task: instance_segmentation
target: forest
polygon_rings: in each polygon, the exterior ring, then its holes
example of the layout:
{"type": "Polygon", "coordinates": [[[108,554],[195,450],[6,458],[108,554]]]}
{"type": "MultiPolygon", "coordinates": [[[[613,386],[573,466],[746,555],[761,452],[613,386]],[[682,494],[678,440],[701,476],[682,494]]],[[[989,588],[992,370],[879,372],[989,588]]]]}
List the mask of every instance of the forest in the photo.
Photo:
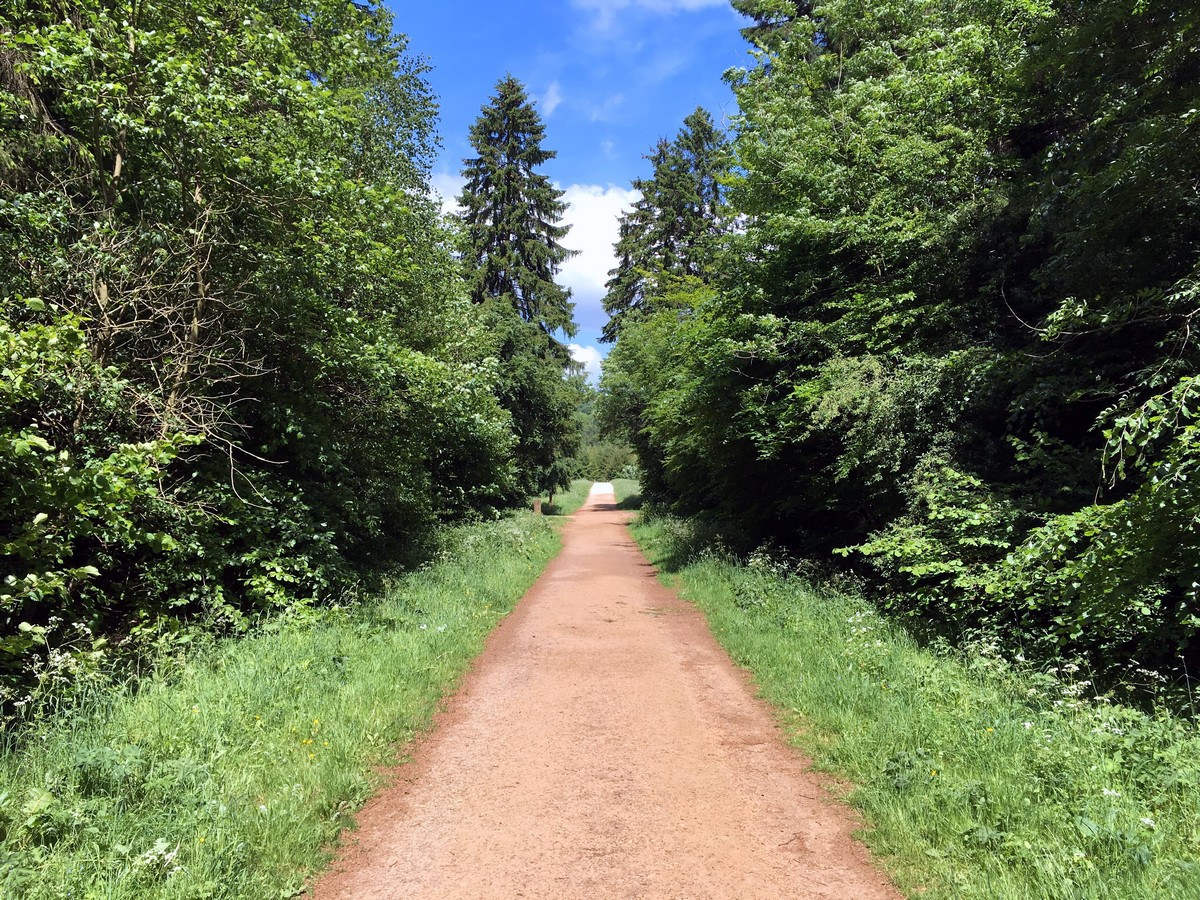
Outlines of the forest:
{"type": "Polygon", "coordinates": [[[1196,492],[1200,353],[1191,331],[1200,298],[1200,6],[1119,0],[734,1],[750,21],[743,34],[756,50],[755,65],[726,73],[741,109],[726,136],[701,109],[647,157],[653,172],[637,184],[643,199],[624,216],[606,302],[614,345],[601,382],[600,420],[637,449],[645,494],[677,512],[707,518],[735,551],[765,545],[866,585],[883,610],[926,636],[954,641],[993,634],[1011,655],[1085,660],[1102,683],[1139,692],[1173,686],[1183,700],[1200,665],[1200,508],[1196,492]]]}
{"type": "Polygon", "coordinates": [[[1200,356],[1190,328],[1200,300],[1199,9],[1119,0],[924,0],[917,2],[735,0],[755,64],[727,72],[739,109],[728,130],[699,108],[649,152],[636,203],[623,214],[605,301],[611,350],[598,396],[588,391],[563,342],[574,333],[570,292],[554,280],[565,259],[562,192],[539,169],[555,155],[524,85],[505,75],[472,130],[459,217],[443,218],[429,187],[438,109],[426,73],[383,8],[322,0],[303,13],[258,2],[173,4],[137,3],[132,22],[106,4],[19,0],[0,12],[0,291],[2,336],[0,682],[5,705],[54,665],[186,641],[191,628],[231,635],[269,616],[350,599],[389,569],[428,557],[441,524],[496,516],[581,475],[630,475],[635,450],[644,496],[667,509],[708,520],[739,553],[765,546],[867,585],[883,610],[933,638],[1000,634],[1011,651],[1042,659],[1083,658],[1108,685],[1184,688],[1200,665],[1196,470],[1200,356]]]}
{"type": "Polygon", "coordinates": [[[1200,777],[1194,682],[1200,662],[1200,350],[1191,332],[1200,293],[1200,3],[1104,0],[731,0],[750,61],[724,75],[737,107],[663,123],[619,220],[605,297],[607,358],[597,390],[571,356],[577,310],[561,273],[569,260],[566,192],[546,173],[556,154],[536,97],[512,74],[498,76],[466,138],[456,213],[444,213],[431,184],[443,140],[431,69],[382,0],[3,0],[0,20],[0,896],[297,897],[310,890],[343,832],[562,545],[560,530],[596,481],[618,481],[607,516],[642,507],[631,532],[652,569],[697,610],[796,743],[862,814],[862,837],[897,888],[917,897],[1195,898],[1200,777]]]}
{"type": "Polygon", "coordinates": [[[0,340],[3,349],[0,423],[0,706],[10,713],[31,685],[71,681],[80,666],[135,660],[201,634],[236,635],[272,617],[350,601],[389,570],[419,563],[434,551],[440,526],[498,515],[568,481],[565,461],[579,442],[582,384],[560,339],[572,333],[570,292],[553,282],[564,251],[559,192],[535,169],[550,158],[536,111],[515,78],[500,81],[475,130],[461,224],[444,220],[428,184],[438,115],[425,64],[409,54],[385,7],[325,0],[303,5],[205,0],[195,3],[16,0],[0,10],[0,340]],[[503,228],[529,238],[524,252],[510,254],[497,243],[496,209],[510,211],[503,228]]]}

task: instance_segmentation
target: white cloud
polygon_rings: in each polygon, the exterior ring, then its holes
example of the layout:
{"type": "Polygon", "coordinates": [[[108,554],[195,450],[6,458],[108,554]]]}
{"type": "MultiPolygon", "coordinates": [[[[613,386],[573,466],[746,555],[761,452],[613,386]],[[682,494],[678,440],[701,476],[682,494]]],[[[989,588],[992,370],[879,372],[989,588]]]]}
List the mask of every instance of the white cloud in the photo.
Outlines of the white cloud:
{"type": "Polygon", "coordinates": [[[553,81],[543,96],[538,99],[538,105],[545,118],[549,118],[562,102],[564,98],[561,93],[561,87],[559,81],[553,81]]]}
{"type": "Polygon", "coordinates": [[[446,172],[432,174],[430,181],[430,186],[439,197],[443,214],[447,215],[456,214],[459,210],[456,198],[461,195],[465,182],[462,176],[446,172]]]}
{"type": "Polygon", "coordinates": [[[594,122],[599,121],[610,122],[614,120],[617,112],[624,102],[624,95],[620,94],[609,96],[602,104],[593,107],[590,118],[594,122]]]}
{"type": "Polygon", "coordinates": [[[579,250],[581,254],[563,263],[558,280],[573,290],[574,299],[582,314],[588,307],[593,314],[599,310],[609,272],[616,264],[613,248],[618,236],[618,217],[640,198],[639,191],[614,186],[575,184],[566,188],[562,199],[569,205],[562,222],[571,228],[563,243],[570,249],[579,250]]]}
{"type": "Polygon", "coordinates": [[[710,7],[727,6],[730,0],[571,0],[571,5],[576,8],[594,12],[595,16],[594,24],[598,29],[607,30],[614,24],[617,14],[631,7],[653,13],[668,14],[684,11],[688,12],[710,7]]]}
{"type": "Polygon", "coordinates": [[[594,385],[598,384],[601,372],[602,355],[598,348],[591,346],[584,347],[577,344],[570,344],[568,348],[573,360],[583,365],[589,382],[594,385]]]}

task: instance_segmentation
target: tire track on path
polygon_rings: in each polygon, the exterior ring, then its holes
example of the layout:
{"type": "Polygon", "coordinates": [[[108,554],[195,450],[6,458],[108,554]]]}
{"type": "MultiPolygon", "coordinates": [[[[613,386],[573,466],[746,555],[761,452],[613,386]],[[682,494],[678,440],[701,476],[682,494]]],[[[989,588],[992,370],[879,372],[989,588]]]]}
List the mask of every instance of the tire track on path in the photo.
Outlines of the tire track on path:
{"type": "Polygon", "coordinates": [[[855,824],[850,810],[824,798],[820,780],[782,739],[771,713],[715,641],[700,613],[661,585],[624,527],[630,515],[617,510],[611,492],[594,491],[587,504],[564,528],[564,549],[496,632],[459,691],[395,783],[367,804],[330,874],[314,887],[315,900],[391,900],[395,898],[765,898],[899,900],[900,896],[851,836],[855,824]]]}

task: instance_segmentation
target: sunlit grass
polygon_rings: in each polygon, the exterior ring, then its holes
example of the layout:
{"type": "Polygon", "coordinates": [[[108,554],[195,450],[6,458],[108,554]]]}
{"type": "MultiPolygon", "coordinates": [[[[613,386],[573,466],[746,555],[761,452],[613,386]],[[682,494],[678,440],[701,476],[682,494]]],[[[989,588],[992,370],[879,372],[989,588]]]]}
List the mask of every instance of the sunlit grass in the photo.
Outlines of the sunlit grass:
{"type": "Polygon", "coordinates": [[[254,637],[218,646],[144,683],[136,695],[110,688],[69,716],[38,724],[18,752],[0,758],[0,898],[279,898],[300,891],[350,817],[381,779],[375,770],[429,723],[440,699],[457,681],[499,618],[509,611],[559,547],[553,520],[529,514],[455,531],[438,561],[398,581],[383,597],[350,610],[323,613],[306,623],[284,623],[254,637]]]}
{"type": "Polygon", "coordinates": [[[566,491],[554,494],[554,503],[545,503],[543,507],[544,514],[552,516],[569,516],[578,510],[587,500],[591,486],[593,482],[585,479],[574,479],[571,483],[571,487],[566,491]]]}
{"type": "Polygon", "coordinates": [[[613,480],[615,496],[619,507],[623,509],[639,509],[641,504],[640,484],[635,480],[618,478],[613,480]]]}
{"type": "Polygon", "coordinates": [[[1193,726],[1165,715],[1149,715],[1095,698],[1084,675],[1066,663],[1054,671],[1036,672],[1001,657],[994,644],[980,643],[963,652],[930,652],[883,619],[863,599],[813,586],[764,556],[739,564],[710,553],[679,564],[680,552],[693,538],[685,524],[661,520],[637,525],[635,535],[657,564],[676,562],[678,586],[705,611],[714,632],[736,661],[752,671],[765,698],[782,711],[795,740],[823,769],[855,784],[848,797],[870,824],[865,838],[911,897],[995,900],[1138,900],[1200,897],[1200,740],[1193,726]]]}

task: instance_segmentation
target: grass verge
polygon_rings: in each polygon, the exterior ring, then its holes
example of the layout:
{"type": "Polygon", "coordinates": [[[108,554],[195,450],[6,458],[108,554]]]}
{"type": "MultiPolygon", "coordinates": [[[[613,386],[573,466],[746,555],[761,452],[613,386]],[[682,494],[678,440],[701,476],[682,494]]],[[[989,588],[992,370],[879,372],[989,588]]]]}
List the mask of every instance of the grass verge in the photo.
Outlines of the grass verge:
{"type": "Polygon", "coordinates": [[[440,699],[457,682],[498,620],[512,608],[560,546],[552,520],[526,513],[508,520],[454,530],[438,561],[397,581],[382,597],[351,609],[321,612],[306,622],[284,622],[256,636],[215,646],[143,683],[135,695],[109,685],[69,714],[35,724],[18,748],[0,758],[0,898],[277,898],[297,895],[328,858],[327,849],[380,779],[377,770],[431,720],[440,699]]]}
{"type": "Polygon", "coordinates": [[[618,508],[623,509],[635,510],[641,508],[642,500],[639,483],[635,480],[617,478],[612,481],[618,508]]]}
{"type": "Polygon", "coordinates": [[[855,784],[846,799],[862,811],[869,826],[864,836],[900,885],[911,897],[1002,900],[1196,900],[1200,892],[1200,741],[1194,725],[1163,715],[1151,715],[1092,696],[1090,683],[1069,663],[1047,671],[1031,671],[984,642],[957,652],[924,649],[858,597],[816,587],[763,556],[740,564],[715,554],[688,554],[696,536],[685,523],[661,518],[635,524],[634,535],[653,562],[674,573],[669,579],[705,612],[715,634],[737,662],[751,670],[765,698],[784,712],[796,743],[823,769],[855,784]]]}
{"type": "Polygon", "coordinates": [[[543,507],[544,513],[549,516],[568,516],[574,513],[586,502],[593,482],[585,479],[573,479],[569,490],[554,494],[554,502],[545,501],[543,507]]]}

